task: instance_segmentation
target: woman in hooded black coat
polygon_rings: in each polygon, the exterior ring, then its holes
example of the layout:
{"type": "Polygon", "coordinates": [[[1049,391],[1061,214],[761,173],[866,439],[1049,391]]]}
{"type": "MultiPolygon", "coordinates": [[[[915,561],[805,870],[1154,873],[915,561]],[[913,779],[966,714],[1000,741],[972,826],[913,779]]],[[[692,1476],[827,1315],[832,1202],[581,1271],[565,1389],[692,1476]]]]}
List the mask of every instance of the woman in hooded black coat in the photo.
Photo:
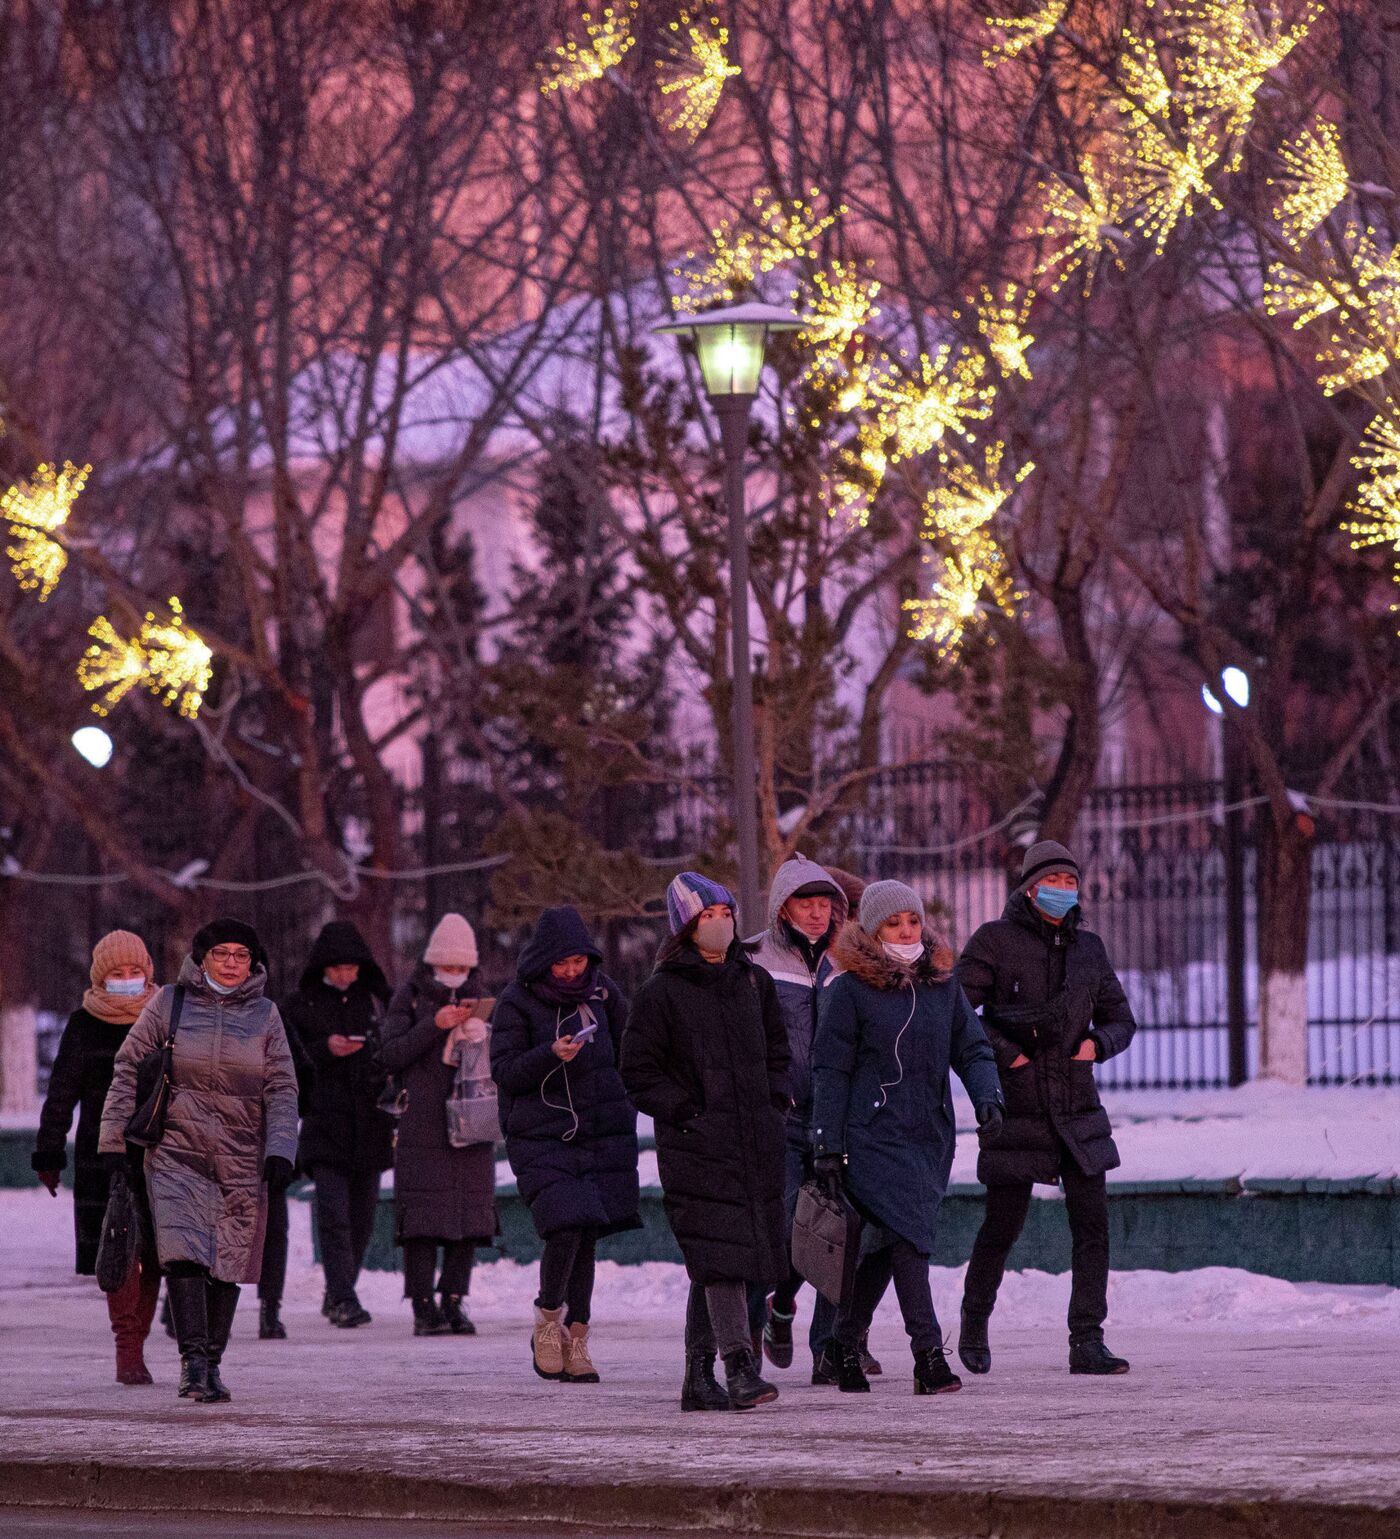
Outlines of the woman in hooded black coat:
{"type": "Polygon", "coordinates": [[[635,1115],[617,1068],[617,1051],[628,1009],[618,985],[601,971],[601,953],[576,909],[565,906],[544,911],[517,964],[517,977],[501,994],[492,1019],[491,1060],[508,1155],[522,1197],[545,1244],[535,1310],[534,1365],[540,1376],[572,1382],[597,1382],[588,1347],[596,1242],[603,1235],[640,1226],[635,1115]]]}
{"type": "Polygon", "coordinates": [[[296,991],[283,1005],[283,1022],[301,1043],[314,1069],[305,1098],[298,1160],[315,1184],[315,1215],[326,1284],[324,1311],[337,1327],[354,1327],[370,1321],[356,1294],[356,1284],[373,1228],[382,1172],[393,1164],[393,1119],[378,1106],[387,1079],[378,1054],[377,1033],[390,997],[388,982],[357,927],[350,921],[326,923],[314,942],[296,991]]]}
{"type": "Polygon", "coordinates": [[[381,1064],[396,1076],[407,1103],[398,1123],[395,1152],[396,1239],[405,1252],[405,1296],[413,1302],[416,1334],[475,1333],[463,1310],[477,1246],[492,1244],[498,1229],[495,1201],[495,1146],[487,1142],[455,1148],[449,1140],[447,1107],[457,1071],[443,1056],[448,1033],[439,1016],[485,997],[474,935],[462,916],[446,915],[430,938],[424,960],[394,995],[379,1032],[381,1064]],[[439,1247],[443,1258],[437,1285],[440,1305],[433,1304],[433,1278],[439,1247]],[[441,982],[443,964],[450,964],[461,981],[441,982]]]}
{"type": "Polygon", "coordinates": [[[673,934],[661,948],[654,973],[634,999],[622,1053],[622,1077],[636,1107],[654,1119],[657,1155],[665,1208],[693,1284],[687,1325],[687,1379],[682,1404],[688,1409],[711,1409],[714,1352],[723,1353],[730,1384],[729,1399],[738,1409],[778,1393],[758,1379],[750,1342],[745,1284],[775,1285],[788,1274],[785,1222],[785,1116],[790,1103],[787,1082],[791,1048],[773,979],[753,963],[734,934],[732,898],[725,888],[698,873],[681,873],[667,894],[673,934]]]}

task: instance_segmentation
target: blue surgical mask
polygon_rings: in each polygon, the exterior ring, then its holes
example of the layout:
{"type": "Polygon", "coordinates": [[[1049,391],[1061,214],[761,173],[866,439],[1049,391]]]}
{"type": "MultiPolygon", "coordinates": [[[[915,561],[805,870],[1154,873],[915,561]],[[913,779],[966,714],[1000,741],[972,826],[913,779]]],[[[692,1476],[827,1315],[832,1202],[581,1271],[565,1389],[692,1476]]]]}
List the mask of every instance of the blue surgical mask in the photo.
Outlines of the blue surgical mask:
{"type": "Polygon", "coordinates": [[[206,971],[203,975],[209,988],[219,995],[230,995],[239,985],[223,985],[212,978],[206,971]]]}
{"type": "Polygon", "coordinates": [[[145,991],[147,984],[144,978],[135,979],[111,979],[104,982],[104,992],[114,995],[132,997],[139,996],[145,991]]]}
{"type": "Polygon", "coordinates": [[[1078,905],[1080,896],[1077,888],[1064,888],[1041,885],[1035,890],[1034,904],[1048,917],[1062,920],[1078,905]]]}

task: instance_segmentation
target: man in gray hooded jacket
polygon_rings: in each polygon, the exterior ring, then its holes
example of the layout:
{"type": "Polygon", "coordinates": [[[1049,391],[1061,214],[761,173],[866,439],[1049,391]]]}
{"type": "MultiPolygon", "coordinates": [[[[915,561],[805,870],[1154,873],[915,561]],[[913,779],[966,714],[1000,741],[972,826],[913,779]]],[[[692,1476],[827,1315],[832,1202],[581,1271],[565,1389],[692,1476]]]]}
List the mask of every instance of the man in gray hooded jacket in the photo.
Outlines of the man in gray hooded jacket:
{"type": "MultiPolygon", "coordinates": [[[[819,992],[831,976],[832,964],[826,950],[848,915],[848,903],[840,885],[825,868],[799,854],[783,864],[774,875],[769,892],[769,929],[749,943],[752,961],[772,976],[788,1033],[791,1056],[789,1075],[792,1103],[787,1115],[786,1202],[789,1229],[802,1183],[811,1177],[812,1048],[819,992]]],[[[770,1298],[762,1286],[750,1290],[750,1326],[756,1337],[761,1331],[763,1350],[776,1367],[790,1367],[793,1353],[792,1332],[796,1296],[804,1281],[793,1269],[770,1298]]],[[[817,1294],[809,1334],[813,1358],[813,1383],[836,1383],[828,1352],[835,1323],[835,1307],[817,1294]]]]}

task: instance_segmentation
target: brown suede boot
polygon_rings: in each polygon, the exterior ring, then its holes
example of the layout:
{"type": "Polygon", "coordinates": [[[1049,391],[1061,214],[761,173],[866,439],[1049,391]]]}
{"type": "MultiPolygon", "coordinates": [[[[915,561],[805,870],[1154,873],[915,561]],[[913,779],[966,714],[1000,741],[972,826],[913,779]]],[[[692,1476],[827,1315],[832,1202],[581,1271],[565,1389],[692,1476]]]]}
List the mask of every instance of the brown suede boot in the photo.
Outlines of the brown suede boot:
{"type": "Polygon", "coordinates": [[[535,1306],[535,1323],[532,1335],[532,1359],[535,1372],[542,1378],[557,1381],[563,1379],[565,1370],[565,1334],[562,1323],[564,1309],[562,1305],[552,1311],[535,1306]]]}
{"type": "Polygon", "coordinates": [[[121,1289],[106,1296],[109,1315],[116,1346],[116,1381],[124,1385],[139,1386],[152,1384],[153,1380],[144,1362],[143,1347],[141,1280],[139,1268],[134,1267],[121,1289]]]}
{"type": "Polygon", "coordinates": [[[600,1383],[600,1377],[591,1359],[588,1348],[589,1325],[577,1322],[569,1326],[563,1338],[563,1381],[569,1383],[600,1383]]]}

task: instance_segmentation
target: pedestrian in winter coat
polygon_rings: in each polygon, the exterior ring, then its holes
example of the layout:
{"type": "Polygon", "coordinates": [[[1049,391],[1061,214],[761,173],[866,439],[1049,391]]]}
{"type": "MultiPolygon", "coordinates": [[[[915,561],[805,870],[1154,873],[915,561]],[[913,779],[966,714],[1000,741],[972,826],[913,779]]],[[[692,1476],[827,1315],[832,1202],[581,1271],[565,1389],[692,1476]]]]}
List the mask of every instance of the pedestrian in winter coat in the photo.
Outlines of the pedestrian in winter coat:
{"type": "Polygon", "coordinates": [[[995,1122],[1002,1112],[994,1055],[972,1009],[952,976],[953,953],[926,932],[923,903],[905,883],[882,881],[871,884],[862,895],[858,920],[845,926],[833,949],[843,970],[823,995],[813,1058],[815,1167],[819,1175],[844,1188],[865,1221],[851,1302],[839,1313],[835,1335],[839,1389],[852,1393],[869,1390],[858,1348],[888,1283],[894,1284],[913,1353],[915,1394],[957,1390],[961,1383],[948,1366],[930,1291],[929,1270],[938,1211],[946,1191],[954,1152],[955,1126],[949,1072],[956,1070],[977,1110],[979,1124],[995,1122]]]}
{"type": "Polygon", "coordinates": [[[790,1050],[774,984],[735,938],[733,897],[719,882],[698,873],[685,871],[672,880],[666,897],[671,935],[661,948],[655,970],[636,995],[623,1042],[621,1076],[636,1107],[654,1119],[658,1164],[666,1211],[692,1281],[686,1323],[686,1371],[681,1407],[687,1410],[745,1409],[777,1397],[777,1390],[759,1377],[748,1326],[746,1284],[776,1285],[789,1272],[783,1220],[784,1132],[790,1050]],[[728,1390],[720,1388],[713,1371],[717,1349],[724,1359],[728,1390]]]}
{"type": "MultiPolygon", "coordinates": [[[[75,1146],[74,1205],[77,1274],[94,1276],[108,1195],[109,1173],[97,1150],[103,1105],[111,1084],[116,1053],[155,992],[152,961],[140,936],[119,929],[104,936],[93,950],[89,986],[81,1007],[70,1015],[61,1038],[41,1116],[32,1165],[41,1183],[56,1197],[66,1158],[66,1143],[75,1108],[79,1114],[75,1146]]],[[[153,1382],[142,1355],[158,1301],[160,1272],[153,1245],[146,1245],[124,1288],[105,1296],[116,1349],[116,1380],[125,1385],[146,1385],[153,1382]]]]}
{"type": "Polygon", "coordinates": [[[576,909],[565,906],[545,910],[518,961],[516,978],[502,993],[493,1016],[490,1065],[498,1090],[508,1158],[544,1248],[532,1341],[533,1366],[542,1378],[572,1383],[599,1383],[588,1344],[597,1239],[640,1226],[635,1115],[617,1068],[617,1049],[627,1017],[627,1003],[616,983],[601,971],[601,953],[576,909]]]}
{"type": "Polygon", "coordinates": [[[415,1335],[476,1334],[465,1308],[477,1246],[492,1244],[497,1232],[494,1144],[485,1142],[457,1148],[450,1142],[447,1106],[457,1077],[456,1050],[459,1041],[484,1044],[489,1028],[472,1014],[484,995],[475,933],[465,917],[451,912],[441,919],[429,939],[422,963],[394,995],[382,1024],[380,1055],[383,1066],[396,1076],[408,1103],[399,1120],[394,1156],[396,1240],[404,1252],[405,1295],[412,1303],[415,1335]]]}
{"type": "MultiPolygon", "coordinates": [[[[834,971],[828,947],[849,914],[844,890],[828,870],[798,854],[778,868],[769,887],[768,928],[751,948],[752,960],[772,977],[785,1024],[791,1058],[788,1081],[792,1099],[786,1120],[785,1208],[789,1243],[799,1187],[813,1175],[810,1130],[812,1106],[811,1064],[819,995],[834,971]]],[[[789,1262],[788,1274],[769,1298],[762,1285],[750,1289],[750,1328],[761,1336],[763,1350],[775,1367],[790,1367],[793,1355],[792,1331],[797,1295],[805,1280],[789,1262]]],[[[835,1383],[835,1368],[830,1348],[836,1308],[817,1293],[809,1333],[814,1383],[835,1383]]]]}
{"type": "Polygon", "coordinates": [[[387,980],[355,924],[343,920],[326,923],[314,941],[296,990],[283,1005],[284,1021],[303,1046],[314,1071],[304,1108],[298,1161],[315,1185],[314,1213],[326,1285],[323,1311],[335,1327],[352,1328],[371,1322],[359,1300],[355,1287],[372,1233],[378,1204],[381,1173],[393,1165],[393,1120],[379,1105],[387,1079],[379,1058],[378,1031],[391,995],[387,980]]]}
{"type": "Polygon", "coordinates": [[[1105,1173],[1121,1162],[1098,1094],[1093,1065],[1125,1050],[1137,1029],[1133,1013],[1099,936],[1081,925],[1078,864],[1064,845],[1044,840],[1027,850],[1019,882],[1000,919],[978,928],[957,964],[957,975],[972,1005],[981,1008],[983,1024],[996,1054],[1008,1113],[1003,1127],[982,1129],[977,1175],[987,1188],[987,1208],[966,1275],[959,1352],[966,1367],[981,1374],[991,1369],[988,1325],[1009,1253],[1028,1214],[1033,1183],[1062,1184],[1072,1241],[1072,1289],[1069,1309],[1070,1365],[1074,1373],[1111,1374],[1128,1372],[1129,1363],[1108,1353],[1103,1338],[1109,1268],[1109,1236],[1105,1173]]]}
{"type": "Polygon", "coordinates": [[[256,1282],[260,1273],[269,1189],[284,1191],[292,1176],[296,1151],[297,1089],[291,1054],[277,1009],[264,995],[267,976],[263,949],[252,927],[227,918],[214,920],[196,933],[174,988],[164,987],[147,1005],[118,1052],[102,1118],[98,1151],[117,1169],[126,1159],[125,1127],[136,1106],[137,1066],[167,1040],[173,1011],[179,1005],[164,1136],[144,1157],[145,1177],[160,1264],[165,1270],[182,1367],[179,1394],[203,1403],[231,1398],[220,1374],[242,1282],[256,1282]]]}
{"type": "MultiPolygon", "coordinates": [[[[267,1216],[262,1265],[258,1280],[257,1294],[259,1302],[259,1339],[286,1339],[287,1333],[280,1316],[281,1302],[284,1296],[289,1252],[289,1210],[287,1189],[269,1188],[267,1199],[267,1216]]],[[[298,1112],[304,1114],[314,1075],[314,1068],[294,1028],[283,1013],[283,1024],[298,1086],[298,1112]]]]}

